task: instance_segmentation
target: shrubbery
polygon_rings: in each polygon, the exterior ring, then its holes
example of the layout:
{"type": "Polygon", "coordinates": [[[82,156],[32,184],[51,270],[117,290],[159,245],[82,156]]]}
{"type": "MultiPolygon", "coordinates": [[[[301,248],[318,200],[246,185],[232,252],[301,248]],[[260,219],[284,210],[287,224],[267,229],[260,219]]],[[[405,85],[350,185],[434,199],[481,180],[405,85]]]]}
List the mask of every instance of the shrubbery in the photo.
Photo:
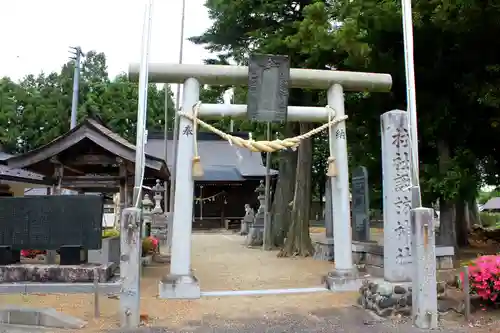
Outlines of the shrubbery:
{"type": "Polygon", "coordinates": [[[500,213],[482,212],[480,212],[480,218],[483,226],[487,228],[492,228],[499,227],[500,225],[500,213]]]}
{"type": "MultiPolygon", "coordinates": [[[[470,293],[477,295],[482,298],[482,299],[491,303],[500,303],[499,293],[500,295],[500,255],[486,255],[473,260],[469,266],[469,279],[470,293]]],[[[463,271],[460,275],[460,281],[463,282],[465,277],[463,271]]]]}
{"type": "Polygon", "coordinates": [[[119,231],[113,228],[109,228],[111,229],[103,229],[102,232],[102,238],[107,238],[116,237],[120,235],[119,231]]]}
{"type": "Polygon", "coordinates": [[[159,243],[158,239],[152,236],[143,239],[142,242],[142,256],[149,254],[158,252],[158,247],[159,243]]]}

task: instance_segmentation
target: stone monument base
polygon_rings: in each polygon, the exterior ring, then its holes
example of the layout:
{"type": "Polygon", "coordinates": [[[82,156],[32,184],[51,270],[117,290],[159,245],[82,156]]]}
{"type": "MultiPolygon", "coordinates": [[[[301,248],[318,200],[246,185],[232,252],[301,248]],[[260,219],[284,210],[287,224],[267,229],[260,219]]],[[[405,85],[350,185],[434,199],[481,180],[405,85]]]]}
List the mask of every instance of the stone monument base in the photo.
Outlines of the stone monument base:
{"type": "MultiPolygon", "coordinates": [[[[412,282],[396,283],[389,282],[382,279],[365,279],[359,291],[360,295],[358,299],[358,304],[367,309],[382,317],[387,317],[397,315],[407,316],[411,315],[412,299],[412,282]]],[[[438,283],[437,288],[438,298],[443,297],[445,290],[445,283],[438,283]]]]}
{"type": "Polygon", "coordinates": [[[249,230],[247,237],[246,235],[245,245],[250,246],[262,246],[263,244],[263,240],[264,226],[258,225],[257,226],[253,225],[252,225],[249,230]]]}
{"type": "Polygon", "coordinates": [[[325,278],[326,288],[332,291],[356,291],[360,288],[365,277],[364,276],[360,278],[357,268],[347,271],[338,270],[334,269],[333,271],[329,272],[325,278]]]}
{"type": "Polygon", "coordinates": [[[27,264],[20,264],[4,265],[0,266],[0,283],[27,282],[80,282],[82,283],[94,281],[94,274],[96,270],[99,277],[99,282],[107,282],[113,275],[118,266],[114,263],[110,263],[106,264],[93,264],[71,265],[67,265],[27,264]]]}
{"type": "MultiPolygon", "coordinates": [[[[353,242],[352,246],[353,260],[356,265],[365,267],[366,273],[373,277],[384,278],[384,247],[375,243],[369,242],[353,242]]],[[[454,248],[447,246],[436,246],[436,264],[438,279],[438,281],[449,280],[450,276],[453,280],[455,276],[455,272],[453,264],[454,254],[454,248]]]]}
{"type": "Polygon", "coordinates": [[[159,282],[159,298],[164,299],[199,299],[201,296],[201,292],[199,283],[196,277],[192,275],[168,275],[159,282]]]}
{"type": "Polygon", "coordinates": [[[334,260],[334,243],[333,238],[325,238],[325,239],[314,242],[315,253],[314,254],[313,258],[317,260],[332,261],[334,260]]]}

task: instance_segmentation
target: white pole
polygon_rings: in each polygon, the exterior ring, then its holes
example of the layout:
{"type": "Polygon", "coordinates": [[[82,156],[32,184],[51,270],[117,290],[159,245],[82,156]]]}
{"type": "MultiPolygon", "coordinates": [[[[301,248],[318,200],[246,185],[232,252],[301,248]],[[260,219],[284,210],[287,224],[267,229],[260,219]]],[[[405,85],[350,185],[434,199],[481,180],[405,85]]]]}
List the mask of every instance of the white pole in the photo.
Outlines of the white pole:
{"type": "MultiPolygon", "coordinates": [[[[168,126],[168,107],[169,89],[169,85],[165,83],[164,88],[164,93],[165,97],[164,106],[164,159],[168,167],[168,131],[169,133],[168,126]]],[[[169,206],[169,199],[168,181],[164,181],[164,210],[165,212],[169,212],[172,210],[169,206]]]]}
{"type": "Polygon", "coordinates": [[[203,220],[203,185],[200,185],[200,220],[203,220]]]}
{"type": "Polygon", "coordinates": [[[149,50],[150,44],[153,0],[149,0],[146,6],[144,21],[140,71],[139,82],[139,90],[138,107],[137,120],[136,153],[135,174],[134,181],[133,204],[137,207],[140,201],[139,199],[143,181],[145,164],[144,155],[146,129],[145,129],[147,114],[148,77],[149,50]]]}
{"type": "MultiPolygon", "coordinates": [[[[265,196],[264,225],[263,246],[263,250],[267,251],[271,250],[272,246],[271,241],[271,236],[270,205],[271,200],[270,199],[271,195],[270,194],[270,181],[271,183],[270,175],[271,153],[266,153],[266,165],[265,188],[265,196]]],[[[271,141],[271,125],[268,121],[267,126],[266,140],[271,141]]]]}
{"type": "MultiPolygon", "coordinates": [[[[346,137],[345,122],[343,121],[335,126],[333,142],[333,155],[336,159],[338,175],[332,179],[332,192],[334,229],[334,243],[335,271],[340,274],[351,274],[354,270],[352,255],[352,241],[350,215],[349,188],[349,182],[348,161],[346,137]]],[[[342,86],[338,84],[333,84],[327,93],[328,104],[335,110],[337,118],[345,115],[344,104],[344,94],[342,86]]]]}
{"type": "MultiPolygon", "coordinates": [[[[194,152],[194,139],[192,134],[193,122],[185,117],[180,118],[179,127],[181,133],[186,133],[179,136],[179,154],[176,167],[177,170],[176,177],[177,186],[175,188],[174,214],[172,236],[171,260],[170,273],[173,276],[190,276],[191,252],[191,237],[193,210],[194,184],[192,176],[192,163],[194,152]]],[[[199,83],[196,79],[192,78],[184,82],[183,107],[184,112],[192,113],[192,106],[198,102],[199,98],[199,83]]]]}
{"type": "Polygon", "coordinates": [[[76,128],[77,118],[78,101],[79,95],[79,87],[81,59],[83,53],[80,47],[73,47],[75,58],[73,58],[75,61],[74,67],[73,88],[72,99],[71,118],[70,129],[76,128]]]}
{"type": "MultiPolygon", "coordinates": [[[[226,104],[234,104],[234,86],[231,91],[231,96],[228,100],[228,103],[226,104]]],[[[231,119],[230,122],[230,131],[231,133],[234,132],[234,119],[231,119]]]]}
{"type": "Polygon", "coordinates": [[[407,95],[407,104],[409,116],[409,126],[411,142],[411,161],[412,201],[412,207],[414,208],[421,207],[421,194],[419,180],[419,165],[418,142],[418,129],[417,118],[416,95],[415,81],[414,58],[413,32],[412,13],[411,0],[402,0],[402,16],[403,24],[404,46],[406,73],[407,95]]]}
{"type": "MultiPolygon", "coordinates": [[[[173,135],[174,158],[171,175],[170,203],[171,211],[173,211],[174,202],[175,198],[176,174],[178,144],[179,128],[179,118],[177,113],[180,107],[180,83],[177,86],[176,98],[175,113],[173,135]]],[[[184,30],[185,24],[185,16],[186,0],[182,0],[181,25],[180,46],[179,53],[179,58],[178,63],[182,65],[183,59],[184,30]]]]}

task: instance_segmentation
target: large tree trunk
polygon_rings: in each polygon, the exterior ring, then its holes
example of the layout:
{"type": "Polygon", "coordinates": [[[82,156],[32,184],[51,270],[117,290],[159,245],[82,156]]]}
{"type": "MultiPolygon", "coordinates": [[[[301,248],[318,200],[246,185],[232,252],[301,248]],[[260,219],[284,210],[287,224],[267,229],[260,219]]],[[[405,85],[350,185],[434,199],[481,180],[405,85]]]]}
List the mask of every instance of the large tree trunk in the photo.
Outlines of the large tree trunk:
{"type": "MultiPolygon", "coordinates": [[[[296,256],[312,256],[314,251],[309,232],[310,211],[311,201],[311,193],[312,145],[311,139],[302,140],[298,149],[298,161],[296,171],[296,181],[291,216],[291,224],[288,231],[286,240],[283,248],[278,255],[279,257],[296,256]]],[[[300,132],[305,133],[311,129],[312,124],[300,123],[300,132]]]]}
{"type": "Polygon", "coordinates": [[[468,245],[468,221],[467,223],[468,217],[468,213],[467,202],[459,197],[455,205],[456,214],[455,229],[456,235],[457,247],[464,247],[468,245]]]}
{"type": "Polygon", "coordinates": [[[473,225],[482,225],[481,220],[479,216],[478,205],[476,198],[472,198],[468,203],[468,229],[471,230],[473,225]]]}
{"type": "MultiPolygon", "coordinates": [[[[297,151],[290,150],[286,151],[281,151],[279,154],[279,176],[274,197],[273,204],[271,208],[272,224],[272,233],[275,247],[282,247],[284,244],[285,238],[289,228],[291,216],[291,207],[290,203],[293,201],[293,197],[295,184],[295,177],[297,166],[297,151]]],[[[290,123],[285,124],[285,136],[290,137],[295,136],[296,133],[295,128],[299,128],[298,124],[290,123]]]]}
{"type": "MultiPolygon", "coordinates": [[[[440,216],[440,225],[438,234],[436,238],[436,245],[451,246],[456,247],[456,239],[454,215],[454,204],[443,196],[441,196],[439,200],[440,216]]],[[[439,171],[441,175],[445,175],[450,166],[451,158],[450,153],[450,149],[447,143],[441,140],[437,142],[437,147],[439,159],[439,171]]]]}

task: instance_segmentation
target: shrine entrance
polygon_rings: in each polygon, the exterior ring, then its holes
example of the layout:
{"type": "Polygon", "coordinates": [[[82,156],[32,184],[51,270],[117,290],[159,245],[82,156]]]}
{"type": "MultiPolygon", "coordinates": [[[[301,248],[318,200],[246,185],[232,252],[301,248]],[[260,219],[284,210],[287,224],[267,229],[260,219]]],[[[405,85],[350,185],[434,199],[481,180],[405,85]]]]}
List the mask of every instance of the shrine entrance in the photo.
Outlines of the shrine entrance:
{"type": "MultiPolygon", "coordinates": [[[[184,84],[183,108],[176,114],[179,118],[178,144],[176,148],[175,177],[170,274],[159,282],[159,298],[187,298],[194,299],[204,296],[251,295],[320,292],[328,290],[358,289],[360,283],[353,263],[350,221],[349,179],[345,125],[344,91],[389,91],[392,81],[390,75],[384,74],[296,69],[290,69],[287,56],[256,55],[251,57],[249,67],[238,66],[157,64],[149,66],[149,77],[153,83],[173,83],[184,84]],[[333,206],[332,213],[334,221],[333,230],[336,241],[334,245],[335,267],[327,262],[315,261],[311,258],[290,258],[278,259],[275,252],[260,250],[270,226],[269,211],[266,202],[270,202],[271,177],[268,162],[265,179],[256,194],[255,216],[248,226],[248,235],[226,234],[217,235],[193,233],[192,220],[196,209],[200,209],[203,201],[196,205],[196,194],[204,189],[195,187],[208,173],[203,171],[204,155],[197,138],[199,126],[221,137],[225,144],[245,153],[274,153],[284,149],[296,149],[303,140],[311,137],[322,131],[328,130],[330,142],[327,174],[331,182],[332,201],[326,204],[333,206]],[[241,118],[247,116],[250,120],[268,123],[290,121],[324,123],[315,129],[296,137],[282,140],[272,140],[269,133],[267,141],[256,141],[224,132],[206,123],[200,119],[226,117],[241,118]],[[201,84],[213,84],[248,85],[248,105],[204,104],[199,98],[201,84]],[[327,90],[328,105],[324,107],[300,107],[288,106],[288,88],[299,88],[327,90]]],[[[132,64],[129,68],[129,77],[136,80],[139,75],[139,64],[132,64]]],[[[244,166],[237,171],[243,176],[244,166]]]]}

